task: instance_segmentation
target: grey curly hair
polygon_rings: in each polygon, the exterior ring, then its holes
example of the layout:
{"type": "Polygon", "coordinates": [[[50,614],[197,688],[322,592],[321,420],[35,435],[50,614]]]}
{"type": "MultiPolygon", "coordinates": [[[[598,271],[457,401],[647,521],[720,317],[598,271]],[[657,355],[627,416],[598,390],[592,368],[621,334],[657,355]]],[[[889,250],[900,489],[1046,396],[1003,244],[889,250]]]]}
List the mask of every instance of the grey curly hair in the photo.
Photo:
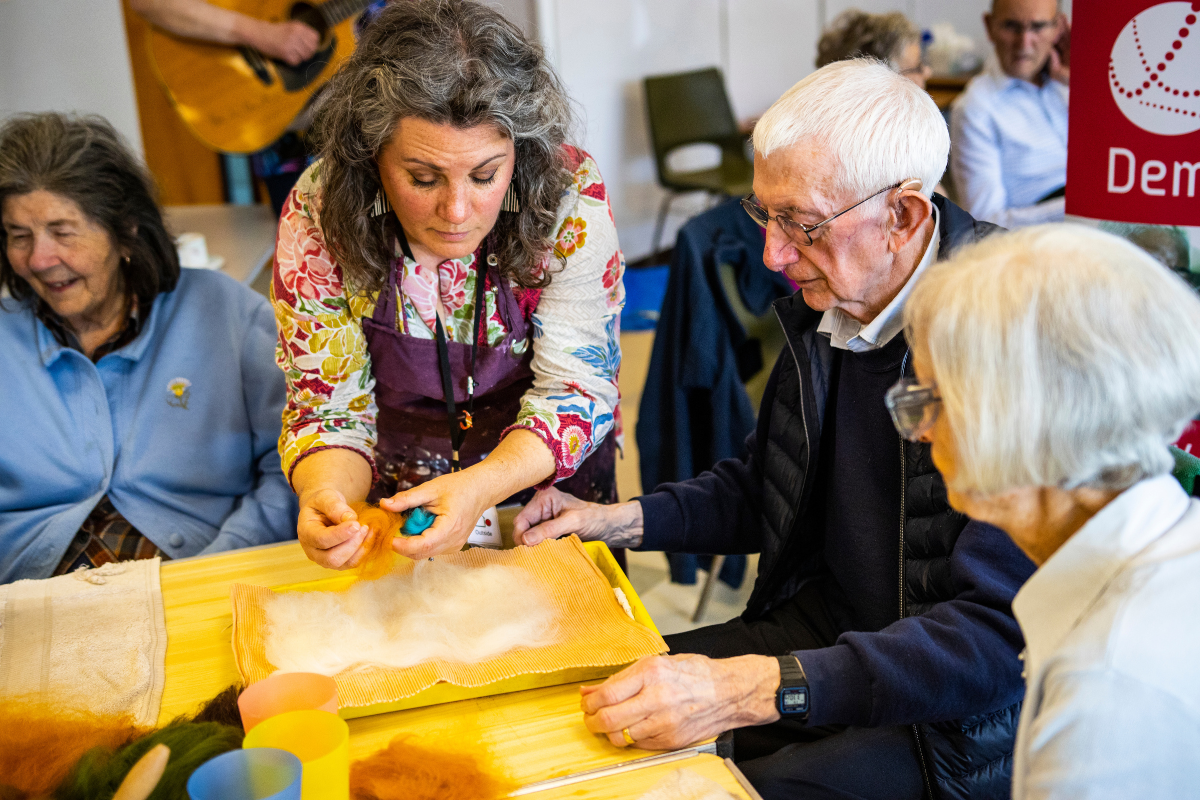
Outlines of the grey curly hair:
{"type": "Polygon", "coordinates": [[[470,0],[416,0],[389,5],[371,25],[350,59],[334,77],[318,108],[315,135],[321,159],[321,230],[349,285],[357,291],[377,291],[386,284],[398,227],[393,214],[372,218],[369,212],[381,185],[375,156],[393,134],[400,118],[415,117],[460,128],[491,124],[515,142],[514,179],[521,211],[501,214],[491,234],[501,273],[523,287],[544,286],[551,278],[544,264],[553,250],[552,234],[561,195],[572,179],[562,149],[574,119],[565,92],[539,46],[528,41],[516,27],[497,12],[470,0]]]}
{"type": "Polygon", "coordinates": [[[894,12],[879,14],[869,14],[853,8],[847,10],[834,19],[822,34],[818,43],[818,53],[815,64],[818,69],[830,63],[861,57],[871,57],[887,63],[893,70],[898,69],[899,59],[908,45],[921,42],[921,33],[902,12],[894,12]]]}

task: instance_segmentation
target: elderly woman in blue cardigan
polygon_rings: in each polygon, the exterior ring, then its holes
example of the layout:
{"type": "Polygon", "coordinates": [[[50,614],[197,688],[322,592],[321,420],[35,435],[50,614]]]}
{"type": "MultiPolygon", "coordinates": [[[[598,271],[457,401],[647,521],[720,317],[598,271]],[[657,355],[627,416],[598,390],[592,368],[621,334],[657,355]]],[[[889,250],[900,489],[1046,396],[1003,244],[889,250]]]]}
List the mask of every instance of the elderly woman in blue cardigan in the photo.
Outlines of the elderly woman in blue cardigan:
{"type": "Polygon", "coordinates": [[[113,561],[159,556],[174,558],[283,540],[295,536],[296,501],[281,472],[276,446],[284,397],[283,379],[274,363],[274,324],[267,300],[222,274],[181,268],[155,201],[151,179],[106,121],[47,113],[12,118],[0,130],[0,372],[4,377],[0,416],[8,431],[0,456],[0,582],[46,577],[113,561]]]}

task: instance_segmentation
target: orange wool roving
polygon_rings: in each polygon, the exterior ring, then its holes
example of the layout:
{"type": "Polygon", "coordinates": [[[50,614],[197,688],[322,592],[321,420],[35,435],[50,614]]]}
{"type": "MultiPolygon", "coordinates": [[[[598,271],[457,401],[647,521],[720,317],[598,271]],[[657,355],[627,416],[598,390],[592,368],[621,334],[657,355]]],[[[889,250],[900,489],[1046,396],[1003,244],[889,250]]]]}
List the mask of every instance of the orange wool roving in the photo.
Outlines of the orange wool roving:
{"type": "Polygon", "coordinates": [[[393,538],[398,535],[404,519],[402,514],[387,511],[377,506],[361,501],[350,504],[352,509],[356,514],[358,521],[369,528],[370,533],[365,545],[368,552],[358,566],[359,577],[364,580],[375,580],[389,573],[393,567],[396,554],[391,545],[393,538]]]}
{"type": "Polygon", "coordinates": [[[68,711],[46,700],[6,699],[0,706],[0,784],[15,788],[30,797],[47,797],[60,785],[86,752],[97,746],[114,751],[149,733],[149,729],[139,728],[129,717],[106,717],[82,711],[68,711]]]}
{"type": "Polygon", "coordinates": [[[414,746],[404,737],[396,737],[386,748],[352,764],[350,771],[350,792],[352,800],[492,800],[505,797],[518,786],[510,780],[484,772],[475,756],[464,753],[450,753],[414,746]]]}

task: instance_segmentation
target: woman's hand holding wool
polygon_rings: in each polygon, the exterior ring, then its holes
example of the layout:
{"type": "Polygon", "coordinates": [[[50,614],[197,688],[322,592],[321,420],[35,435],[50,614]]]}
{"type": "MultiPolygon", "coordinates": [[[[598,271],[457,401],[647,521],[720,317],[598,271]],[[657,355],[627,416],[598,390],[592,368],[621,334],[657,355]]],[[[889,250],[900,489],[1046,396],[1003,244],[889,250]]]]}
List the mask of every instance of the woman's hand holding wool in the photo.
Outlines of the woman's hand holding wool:
{"type": "Polygon", "coordinates": [[[300,509],[297,525],[297,536],[308,558],[321,566],[334,569],[346,569],[356,567],[366,552],[363,545],[369,531],[367,527],[357,522],[357,515],[350,507],[342,493],[332,488],[324,488],[299,496],[300,509]]]}
{"type": "Polygon", "coordinates": [[[437,517],[433,524],[418,536],[397,536],[391,546],[398,553],[413,559],[420,559],[459,550],[465,545],[479,518],[491,506],[490,497],[482,492],[475,473],[471,469],[442,475],[379,502],[380,507],[392,512],[407,512],[420,506],[437,517]]]}

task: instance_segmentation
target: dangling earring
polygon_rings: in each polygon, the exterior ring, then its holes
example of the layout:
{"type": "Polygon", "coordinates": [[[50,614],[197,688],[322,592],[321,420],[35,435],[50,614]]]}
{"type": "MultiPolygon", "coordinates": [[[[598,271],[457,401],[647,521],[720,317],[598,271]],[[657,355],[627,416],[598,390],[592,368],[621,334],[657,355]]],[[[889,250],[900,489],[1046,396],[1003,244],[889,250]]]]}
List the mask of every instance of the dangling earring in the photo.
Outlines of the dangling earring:
{"type": "Polygon", "coordinates": [[[371,217],[378,217],[388,213],[392,210],[386,195],[381,187],[377,192],[373,203],[371,217]]]}
{"type": "Polygon", "coordinates": [[[510,183],[502,202],[501,210],[507,212],[518,213],[520,210],[520,205],[514,178],[510,183]]]}

